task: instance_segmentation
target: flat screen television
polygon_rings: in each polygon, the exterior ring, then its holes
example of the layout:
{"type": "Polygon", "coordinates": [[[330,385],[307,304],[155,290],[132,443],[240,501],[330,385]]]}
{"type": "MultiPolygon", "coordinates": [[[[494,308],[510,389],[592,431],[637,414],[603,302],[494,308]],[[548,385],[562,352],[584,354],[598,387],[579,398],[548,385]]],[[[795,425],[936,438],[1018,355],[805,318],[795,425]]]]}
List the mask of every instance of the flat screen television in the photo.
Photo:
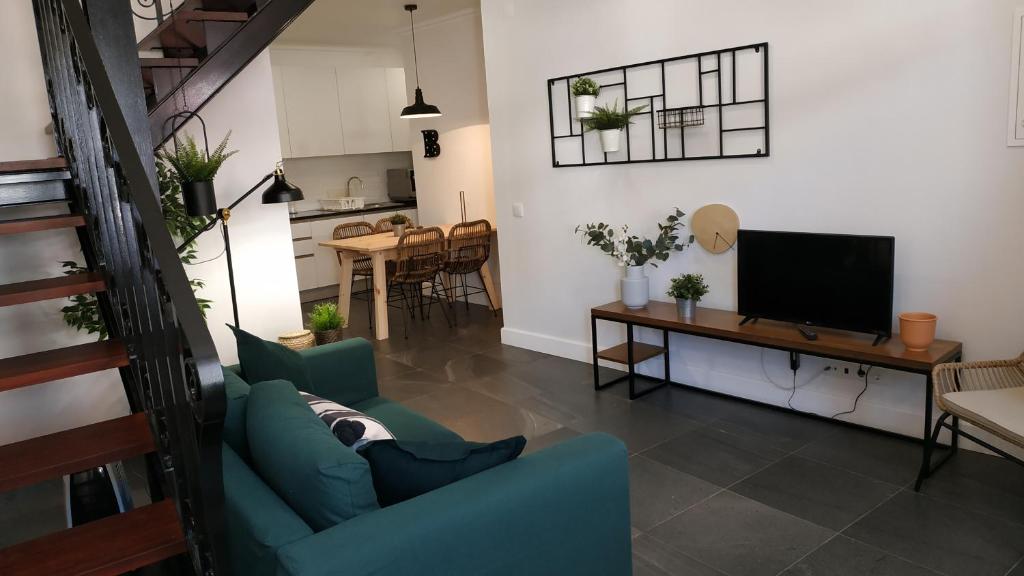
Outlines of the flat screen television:
{"type": "Polygon", "coordinates": [[[894,262],[894,237],[749,230],[740,230],[737,239],[738,265],[738,311],[740,315],[864,332],[886,337],[891,336],[892,324],[894,262]]]}

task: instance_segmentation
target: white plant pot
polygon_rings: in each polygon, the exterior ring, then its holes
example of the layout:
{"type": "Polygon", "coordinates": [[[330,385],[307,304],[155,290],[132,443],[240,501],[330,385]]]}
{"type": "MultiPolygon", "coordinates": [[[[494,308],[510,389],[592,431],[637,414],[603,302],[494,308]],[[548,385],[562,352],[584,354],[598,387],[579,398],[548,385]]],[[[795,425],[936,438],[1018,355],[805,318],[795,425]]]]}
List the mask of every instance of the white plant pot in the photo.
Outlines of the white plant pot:
{"type": "Polygon", "coordinates": [[[625,276],[620,280],[621,290],[621,298],[624,305],[628,308],[635,309],[643,308],[649,303],[649,278],[645,275],[643,266],[626,266],[625,271],[625,276]]]}
{"type": "Polygon", "coordinates": [[[593,114],[596,103],[596,96],[590,95],[575,96],[576,112],[577,118],[588,118],[593,114]]]}
{"type": "Polygon", "coordinates": [[[617,152],[619,148],[621,129],[611,129],[609,130],[599,130],[602,149],[602,151],[608,153],[613,152],[617,152]]]}

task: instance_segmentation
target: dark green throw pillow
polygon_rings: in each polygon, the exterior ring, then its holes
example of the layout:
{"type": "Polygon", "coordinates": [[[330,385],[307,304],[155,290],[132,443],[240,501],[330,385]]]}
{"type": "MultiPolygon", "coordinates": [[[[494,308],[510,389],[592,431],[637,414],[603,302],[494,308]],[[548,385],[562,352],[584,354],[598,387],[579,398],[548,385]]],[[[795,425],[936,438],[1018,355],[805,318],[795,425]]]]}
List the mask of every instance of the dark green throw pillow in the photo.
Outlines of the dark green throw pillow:
{"type": "Polygon", "coordinates": [[[272,380],[284,380],[290,382],[299,390],[311,392],[310,379],[305,361],[299,353],[278,343],[267,341],[229,324],[228,327],[235,333],[240,368],[244,378],[249,384],[272,380]]]}
{"type": "Polygon", "coordinates": [[[359,453],[369,461],[374,486],[380,506],[386,506],[407,500],[517,458],[525,446],[526,440],[522,435],[488,444],[469,442],[408,442],[392,440],[373,441],[362,448],[359,453]]]}

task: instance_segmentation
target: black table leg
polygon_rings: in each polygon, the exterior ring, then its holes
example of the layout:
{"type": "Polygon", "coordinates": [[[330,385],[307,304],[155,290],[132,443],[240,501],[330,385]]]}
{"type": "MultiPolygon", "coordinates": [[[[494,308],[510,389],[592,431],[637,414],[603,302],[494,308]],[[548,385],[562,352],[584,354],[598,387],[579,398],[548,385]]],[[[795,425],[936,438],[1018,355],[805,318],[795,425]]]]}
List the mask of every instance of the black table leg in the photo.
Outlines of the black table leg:
{"type": "Polygon", "coordinates": [[[592,358],[593,368],[594,390],[600,390],[598,358],[597,318],[592,315],[591,318],[592,344],[592,358]]]}
{"type": "Polygon", "coordinates": [[[634,338],[633,323],[627,323],[627,354],[628,372],[629,394],[631,399],[636,397],[635,382],[635,370],[633,349],[634,345],[634,338]]]}
{"type": "Polygon", "coordinates": [[[663,330],[664,365],[664,380],[666,385],[671,384],[670,367],[669,338],[669,334],[668,330],[663,330]]]}
{"type": "Polygon", "coordinates": [[[926,390],[924,424],[924,431],[922,441],[922,461],[918,480],[916,484],[915,490],[919,489],[921,482],[928,476],[931,465],[931,439],[932,433],[933,389],[934,387],[932,375],[930,372],[926,376],[926,390]]]}

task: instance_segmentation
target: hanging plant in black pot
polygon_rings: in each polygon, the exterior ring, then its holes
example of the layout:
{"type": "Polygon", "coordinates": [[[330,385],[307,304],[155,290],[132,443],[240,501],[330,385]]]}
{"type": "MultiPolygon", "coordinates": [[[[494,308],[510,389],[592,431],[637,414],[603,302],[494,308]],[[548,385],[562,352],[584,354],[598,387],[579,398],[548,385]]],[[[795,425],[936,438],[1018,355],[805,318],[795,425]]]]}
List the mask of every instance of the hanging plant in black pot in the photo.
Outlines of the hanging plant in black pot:
{"type": "Polygon", "coordinates": [[[221,165],[238,150],[225,151],[231,134],[230,130],[217,147],[211,152],[200,150],[193,136],[187,134],[183,141],[175,136],[173,150],[164,149],[159,157],[172,166],[179,179],[187,212],[191,216],[203,216],[217,213],[217,205],[213,180],[221,165]]]}

